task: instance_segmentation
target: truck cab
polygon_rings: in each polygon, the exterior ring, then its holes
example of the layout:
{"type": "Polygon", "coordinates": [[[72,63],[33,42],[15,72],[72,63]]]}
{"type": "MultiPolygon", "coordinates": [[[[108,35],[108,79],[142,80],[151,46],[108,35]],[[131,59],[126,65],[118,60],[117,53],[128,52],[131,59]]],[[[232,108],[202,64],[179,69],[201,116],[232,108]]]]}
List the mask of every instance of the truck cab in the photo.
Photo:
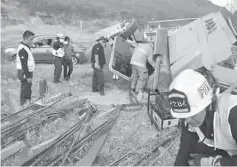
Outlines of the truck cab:
{"type": "MultiPolygon", "coordinates": [[[[199,69],[204,67],[209,71],[216,70],[218,63],[227,59],[231,54],[231,45],[236,42],[236,37],[219,11],[215,13],[211,13],[200,18],[194,19],[185,25],[175,30],[170,31],[164,28],[160,27],[157,28],[153,37],[155,44],[154,55],[161,54],[164,56],[160,58],[154,63],[152,73],[150,73],[146,88],[150,89],[157,89],[161,91],[168,91],[169,84],[171,83],[172,79],[184,69],[199,69]]],[[[134,48],[136,47],[136,43],[143,33],[138,27],[126,35],[127,39],[121,36],[115,36],[110,58],[109,67],[110,71],[124,79],[130,82],[132,70],[130,62],[134,48]],[[127,37],[132,37],[131,40],[127,37]]],[[[213,73],[217,80],[224,74],[219,74],[213,73]]],[[[222,81],[230,84],[234,80],[230,81],[222,81]]]]}

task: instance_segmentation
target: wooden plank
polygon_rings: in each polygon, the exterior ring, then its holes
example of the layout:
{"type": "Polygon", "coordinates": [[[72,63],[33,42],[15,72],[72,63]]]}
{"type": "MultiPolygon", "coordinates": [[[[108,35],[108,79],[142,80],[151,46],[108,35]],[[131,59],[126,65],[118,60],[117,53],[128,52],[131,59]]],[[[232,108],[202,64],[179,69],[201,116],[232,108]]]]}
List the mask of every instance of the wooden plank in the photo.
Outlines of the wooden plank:
{"type": "Polygon", "coordinates": [[[84,98],[80,99],[77,99],[73,101],[68,104],[65,105],[61,108],[68,110],[79,107],[84,104],[86,103],[87,99],[88,98],[84,98]]]}
{"type": "Polygon", "coordinates": [[[55,142],[55,140],[51,140],[51,141],[46,143],[46,144],[41,145],[40,147],[38,146],[37,146],[34,148],[28,151],[28,156],[22,156],[25,155],[25,153],[21,153],[24,154],[19,156],[22,158],[19,158],[19,160],[15,162],[16,163],[12,166],[22,166],[22,164],[26,161],[30,159],[34,159],[33,158],[44,150],[46,149],[55,142]]]}
{"type": "Polygon", "coordinates": [[[7,121],[1,124],[1,129],[2,129],[11,124],[9,121],[7,121]]]}
{"type": "Polygon", "coordinates": [[[3,160],[15,153],[27,146],[25,144],[23,141],[19,141],[15,143],[6,148],[1,151],[1,160],[3,160]]]}
{"type": "Polygon", "coordinates": [[[37,150],[40,150],[41,148],[46,146],[47,144],[47,146],[51,144],[55,139],[56,141],[56,137],[57,139],[59,135],[57,135],[57,136],[42,143],[35,146],[30,149],[30,153],[37,152],[37,150]]]}
{"type": "Polygon", "coordinates": [[[106,133],[102,135],[96,140],[87,154],[87,155],[84,156],[82,160],[78,163],[77,162],[76,166],[92,166],[92,165],[94,161],[97,156],[97,155],[104,144],[109,134],[109,132],[106,133]]]}

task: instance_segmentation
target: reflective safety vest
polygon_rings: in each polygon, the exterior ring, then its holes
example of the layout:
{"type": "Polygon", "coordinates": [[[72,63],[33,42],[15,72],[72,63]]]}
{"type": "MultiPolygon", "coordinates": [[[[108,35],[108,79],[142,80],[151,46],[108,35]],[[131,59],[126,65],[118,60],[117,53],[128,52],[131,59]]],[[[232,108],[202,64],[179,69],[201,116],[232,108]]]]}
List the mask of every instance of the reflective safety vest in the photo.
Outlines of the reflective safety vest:
{"type": "Polygon", "coordinates": [[[16,58],[16,68],[20,70],[22,70],[22,66],[19,54],[19,51],[23,49],[27,52],[28,56],[28,61],[27,63],[29,72],[33,72],[35,69],[35,61],[33,55],[31,51],[28,47],[23,44],[19,44],[19,45],[16,58]]]}
{"type": "Polygon", "coordinates": [[[237,97],[236,95],[228,94],[223,94],[218,101],[218,106],[214,116],[214,139],[215,147],[226,151],[230,154],[228,155],[237,155],[237,144],[232,135],[230,126],[228,121],[231,108],[232,108],[237,105],[237,97]]]}
{"type": "Polygon", "coordinates": [[[210,147],[213,147],[224,150],[230,155],[237,155],[237,144],[235,140],[232,135],[228,119],[229,119],[230,109],[237,105],[237,96],[235,95],[227,94],[223,94],[218,101],[218,105],[217,110],[214,115],[213,127],[214,129],[214,140],[209,139],[204,137],[206,136],[201,132],[201,131],[199,127],[195,127],[189,126],[189,131],[198,133],[199,141],[200,143],[201,141],[205,144],[210,147]]]}
{"type": "Polygon", "coordinates": [[[153,55],[153,50],[149,44],[145,43],[139,43],[134,52],[131,59],[131,63],[130,64],[138,66],[144,68],[146,68],[146,63],[148,59],[148,57],[152,57],[153,55]]]}
{"type": "MultiPolygon", "coordinates": [[[[53,47],[52,53],[54,56],[61,57],[62,58],[65,54],[64,49],[62,48],[57,49],[59,50],[55,50],[53,47]]],[[[57,40],[53,41],[56,42],[56,41],[57,40]]]]}

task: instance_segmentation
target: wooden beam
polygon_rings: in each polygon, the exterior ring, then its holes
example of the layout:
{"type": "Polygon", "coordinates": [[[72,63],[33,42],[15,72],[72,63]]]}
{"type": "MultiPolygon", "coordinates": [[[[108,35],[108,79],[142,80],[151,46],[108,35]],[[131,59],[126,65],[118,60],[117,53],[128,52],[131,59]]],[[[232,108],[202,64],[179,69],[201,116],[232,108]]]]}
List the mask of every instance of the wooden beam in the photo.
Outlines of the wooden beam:
{"type": "Polygon", "coordinates": [[[11,124],[9,121],[7,121],[1,124],[1,129],[2,129],[11,124]]]}
{"type": "Polygon", "coordinates": [[[27,146],[25,144],[23,141],[19,141],[15,143],[6,148],[1,151],[1,160],[3,160],[17,152],[27,146]]]}
{"type": "Polygon", "coordinates": [[[89,151],[78,164],[77,162],[75,166],[92,166],[92,165],[94,161],[97,156],[97,155],[101,149],[105,142],[109,134],[109,132],[108,132],[104,134],[99,137],[94,143],[89,151]]]}
{"type": "Polygon", "coordinates": [[[58,139],[58,135],[55,136],[55,137],[44,142],[35,146],[30,149],[30,153],[36,152],[41,149],[43,149],[41,148],[49,145],[52,143],[54,143],[52,142],[56,140],[57,137],[58,139]]]}

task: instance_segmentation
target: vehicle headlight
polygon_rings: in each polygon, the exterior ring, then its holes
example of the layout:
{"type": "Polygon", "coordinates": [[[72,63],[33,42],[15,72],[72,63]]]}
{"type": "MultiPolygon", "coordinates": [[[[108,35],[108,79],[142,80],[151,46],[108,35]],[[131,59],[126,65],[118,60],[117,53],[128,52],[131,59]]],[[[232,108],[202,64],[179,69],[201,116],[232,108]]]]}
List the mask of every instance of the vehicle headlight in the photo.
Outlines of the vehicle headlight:
{"type": "Polygon", "coordinates": [[[13,48],[6,48],[5,51],[5,53],[14,52],[15,52],[15,49],[13,48]]]}

